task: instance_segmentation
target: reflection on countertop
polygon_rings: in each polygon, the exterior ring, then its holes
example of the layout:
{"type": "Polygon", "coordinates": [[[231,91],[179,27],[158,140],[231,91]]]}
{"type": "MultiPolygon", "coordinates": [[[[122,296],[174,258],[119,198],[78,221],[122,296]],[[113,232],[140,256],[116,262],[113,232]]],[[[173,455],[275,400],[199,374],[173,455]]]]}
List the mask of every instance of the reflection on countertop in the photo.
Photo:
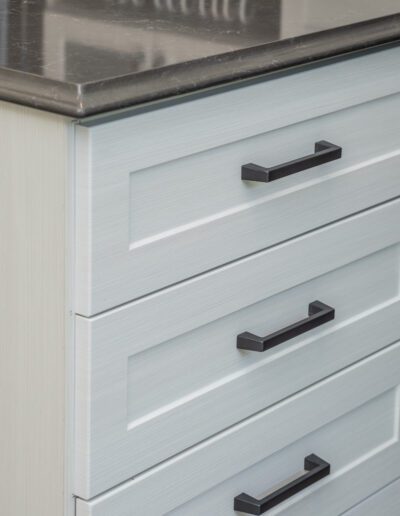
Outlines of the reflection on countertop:
{"type": "Polygon", "coordinates": [[[118,75],[143,71],[235,50],[279,39],[281,0],[258,1],[253,0],[62,0],[20,2],[10,0],[8,11],[3,0],[0,23],[9,33],[2,47],[1,65],[58,80],[82,83],[118,75]]]}

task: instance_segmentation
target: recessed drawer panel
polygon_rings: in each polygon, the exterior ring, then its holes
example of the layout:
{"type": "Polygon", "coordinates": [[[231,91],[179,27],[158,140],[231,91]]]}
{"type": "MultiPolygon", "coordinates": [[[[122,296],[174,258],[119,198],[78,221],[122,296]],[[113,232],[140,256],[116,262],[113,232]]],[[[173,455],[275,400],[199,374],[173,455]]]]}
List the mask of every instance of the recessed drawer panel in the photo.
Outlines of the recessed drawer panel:
{"type": "MultiPolygon", "coordinates": [[[[214,112],[201,111],[201,118],[194,120],[189,116],[193,107],[204,100],[168,108],[169,132],[176,134],[178,141],[171,145],[169,154],[160,139],[152,140],[152,127],[158,136],[157,111],[137,114],[127,127],[129,138],[124,131],[125,121],[78,128],[77,177],[77,312],[85,316],[93,315],[273,245],[400,195],[400,152],[398,136],[400,132],[400,95],[393,95],[328,114],[337,92],[330,92],[325,111],[317,111],[316,98],[310,99],[312,116],[302,112],[303,122],[286,118],[287,104],[281,103],[281,125],[272,121],[270,84],[268,90],[245,88],[247,100],[254,94],[259,95],[260,112],[252,122],[243,112],[236,121],[246,129],[233,135],[223,123],[228,123],[226,108],[220,107],[221,134],[229,136],[210,138],[210,126],[215,125],[214,112]],[[267,183],[242,179],[241,168],[250,163],[273,170],[268,177],[276,180],[267,183]],[[342,156],[326,153],[321,146],[314,150],[314,143],[325,140],[342,148],[342,156]],[[192,128],[181,127],[186,107],[192,128]],[[281,166],[298,159],[291,167],[281,166]],[[126,149],[121,147],[119,136],[126,144],[126,149]]],[[[295,84],[300,78],[297,74],[291,81],[295,90],[293,96],[299,96],[295,84]]],[[[166,117],[163,109],[158,112],[161,121],[166,117]]],[[[261,179],[267,178],[261,171],[261,179]]]]}
{"type": "Polygon", "coordinates": [[[400,217],[400,201],[393,202],[332,225],[190,281],[91,319],[76,317],[77,377],[76,494],[89,498],[193,445],[381,348],[400,339],[399,264],[400,227],[392,222],[400,217]],[[317,300],[327,305],[328,309],[312,303],[317,300]]]}
{"type": "Polygon", "coordinates": [[[400,476],[399,413],[400,347],[398,343],[346,369],[210,439],[89,502],[77,500],[77,516],[135,516],[140,514],[182,516],[253,514],[247,506],[237,504],[247,500],[270,515],[301,516],[336,516],[347,510],[400,476]],[[297,491],[289,493],[288,488],[294,481],[301,484],[297,491]],[[304,483],[304,475],[311,475],[312,481],[304,483]],[[278,488],[285,496],[276,497],[278,488]]]}
{"type": "Polygon", "coordinates": [[[377,493],[372,496],[344,514],[343,516],[398,516],[400,513],[400,480],[398,480],[382,489],[377,493]]]}

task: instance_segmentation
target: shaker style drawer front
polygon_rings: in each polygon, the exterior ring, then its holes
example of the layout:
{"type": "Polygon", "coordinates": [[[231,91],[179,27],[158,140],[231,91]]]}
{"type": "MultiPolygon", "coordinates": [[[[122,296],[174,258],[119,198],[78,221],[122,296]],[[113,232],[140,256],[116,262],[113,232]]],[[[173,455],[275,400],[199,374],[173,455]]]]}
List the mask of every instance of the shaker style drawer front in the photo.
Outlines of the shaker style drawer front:
{"type": "Polygon", "coordinates": [[[399,95],[375,98],[391,92],[384,88],[362,97],[377,84],[368,80],[361,92],[357,82],[343,86],[357,67],[358,59],[352,61],[351,72],[344,63],[244,87],[237,90],[147,112],[140,112],[130,118],[77,128],[77,237],[76,298],[77,314],[91,316],[271,246],[400,195],[400,150],[398,136],[400,132],[399,95]],[[337,81],[343,72],[340,95],[325,83],[331,77],[337,81]]]}
{"type": "Polygon", "coordinates": [[[135,516],[139,514],[181,516],[256,514],[295,516],[335,516],[341,514],[400,476],[400,447],[399,438],[400,344],[397,343],[267,409],[229,429],[90,501],[77,500],[77,516],[135,516]]]}
{"type": "Polygon", "coordinates": [[[91,319],[76,317],[76,351],[76,494],[88,499],[172,456],[380,349],[400,339],[399,264],[400,226],[392,223],[400,218],[400,200],[392,202],[316,231],[91,319]]]}
{"type": "Polygon", "coordinates": [[[400,513],[400,480],[398,480],[383,489],[344,514],[343,516],[398,516],[400,513]]]}

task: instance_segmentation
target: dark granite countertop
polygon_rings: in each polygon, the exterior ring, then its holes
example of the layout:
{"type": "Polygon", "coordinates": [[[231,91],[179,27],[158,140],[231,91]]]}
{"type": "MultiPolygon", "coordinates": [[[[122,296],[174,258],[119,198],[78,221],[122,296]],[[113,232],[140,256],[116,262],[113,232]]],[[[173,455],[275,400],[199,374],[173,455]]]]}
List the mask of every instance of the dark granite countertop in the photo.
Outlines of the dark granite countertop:
{"type": "Polygon", "coordinates": [[[175,96],[320,60],[389,43],[400,41],[400,0],[0,0],[0,99],[11,101],[75,117],[79,117],[175,96]]]}

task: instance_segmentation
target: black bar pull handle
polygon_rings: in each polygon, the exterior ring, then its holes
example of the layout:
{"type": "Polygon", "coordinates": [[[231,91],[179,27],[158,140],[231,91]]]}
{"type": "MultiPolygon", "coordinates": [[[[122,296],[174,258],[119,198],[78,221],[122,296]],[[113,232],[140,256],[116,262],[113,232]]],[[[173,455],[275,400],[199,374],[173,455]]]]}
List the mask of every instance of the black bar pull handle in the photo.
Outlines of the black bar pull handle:
{"type": "Polygon", "coordinates": [[[342,148],[336,145],[326,141],[319,141],[315,143],[315,153],[292,161],[269,168],[266,168],[252,163],[242,166],[242,180],[261,182],[271,182],[325,163],[342,158],[342,148]]]}
{"type": "Polygon", "coordinates": [[[326,462],[314,454],[305,457],[304,464],[305,474],[289,483],[285,486],[277,490],[264,498],[259,500],[243,493],[235,497],[234,502],[234,509],[235,511],[253,515],[260,515],[284,501],[330,474],[330,464],[326,462]]]}
{"type": "Polygon", "coordinates": [[[308,311],[309,317],[295,323],[265,337],[260,337],[249,332],[245,332],[237,336],[237,348],[250,351],[263,352],[304,333],[309,331],[330,321],[335,318],[335,309],[319,301],[310,302],[308,311]]]}

